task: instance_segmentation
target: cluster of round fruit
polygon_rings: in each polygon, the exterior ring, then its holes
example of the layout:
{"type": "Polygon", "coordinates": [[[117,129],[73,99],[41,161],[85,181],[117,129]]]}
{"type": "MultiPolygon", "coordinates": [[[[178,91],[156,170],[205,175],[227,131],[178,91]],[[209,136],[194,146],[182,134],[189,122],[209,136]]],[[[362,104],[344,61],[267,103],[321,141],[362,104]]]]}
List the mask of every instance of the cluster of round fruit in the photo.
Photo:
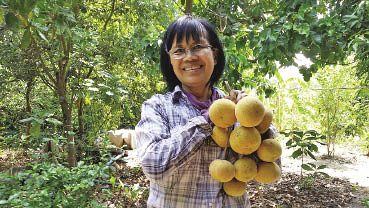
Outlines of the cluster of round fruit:
{"type": "Polygon", "coordinates": [[[265,107],[259,99],[253,96],[245,96],[236,105],[233,101],[224,98],[216,100],[209,108],[209,118],[215,125],[212,133],[212,137],[216,144],[226,149],[229,146],[235,152],[240,154],[240,158],[233,163],[225,159],[217,159],[211,162],[209,169],[211,177],[216,180],[223,183],[223,188],[226,193],[231,196],[240,196],[244,194],[246,190],[246,183],[252,180],[265,184],[276,182],[281,177],[281,171],[279,166],[275,163],[282,153],[282,148],[278,141],[272,138],[268,138],[264,140],[261,139],[261,134],[265,133],[270,127],[272,120],[272,113],[269,109],[265,107]],[[231,128],[237,121],[240,125],[231,130],[231,128]],[[254,155],[258,158],[256,163],[254,155]]]}

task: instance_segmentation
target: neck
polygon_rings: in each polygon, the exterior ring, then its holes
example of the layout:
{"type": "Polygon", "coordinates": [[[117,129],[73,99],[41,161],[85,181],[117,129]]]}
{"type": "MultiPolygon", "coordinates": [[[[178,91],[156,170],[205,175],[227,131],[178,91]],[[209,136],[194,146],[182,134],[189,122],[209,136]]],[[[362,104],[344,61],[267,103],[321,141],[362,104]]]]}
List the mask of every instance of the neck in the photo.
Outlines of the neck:
{"type": "Polygon", "coordinates": [[[195,96],[198,101],[205,101],[209,99],[211,95],[211,90],[210,86],[206,86],[203,88],[191,88],[184,86],[182,86],[185,91],[190,93],[194,96],[195,96]]]}

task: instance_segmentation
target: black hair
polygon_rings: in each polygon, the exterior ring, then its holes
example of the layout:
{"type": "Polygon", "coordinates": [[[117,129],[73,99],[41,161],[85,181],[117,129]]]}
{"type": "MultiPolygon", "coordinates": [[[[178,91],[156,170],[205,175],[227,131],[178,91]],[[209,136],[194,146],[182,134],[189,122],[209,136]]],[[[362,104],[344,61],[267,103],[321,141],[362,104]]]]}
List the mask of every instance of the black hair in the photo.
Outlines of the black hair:
{"type": "Polygon", "coordinates": [[[167,88],[169,91],[173,91],[176,85],[181,85],[181,83],[174,73],[173,68],[170,61],[170,57],[168,51],[171,49],[174,38],[176,37],[176,42],[180,42],[185,37],[187,41],[192,37],[195,41],[199,41],[203,37],[205,37],[216,52],[215,56],[217,60],[212,74],[209,81],[209,85],[212,86],[220,79],[224,71],[225,62],[225,58],[222,44],[217,34],[214,26],[207,21],[203,19],[195,18],[189,15],[185,15],[176,20],[170,24],[166,31],[161,45],[160,56],[160,66],[162,74],[164,79],[167,84],[167,88]]]}

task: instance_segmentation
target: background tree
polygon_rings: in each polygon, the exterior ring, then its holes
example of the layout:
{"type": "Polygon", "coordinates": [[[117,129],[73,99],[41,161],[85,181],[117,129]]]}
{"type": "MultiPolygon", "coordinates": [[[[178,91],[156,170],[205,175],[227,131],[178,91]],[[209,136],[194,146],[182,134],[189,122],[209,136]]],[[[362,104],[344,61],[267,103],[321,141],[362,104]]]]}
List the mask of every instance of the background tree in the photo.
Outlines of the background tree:
{"type": "MultiPolygon", "coordinates": [[[[295,123],[288,118],[297,119],[307,126],[312,126],[308,113],[312,112],[311,101],[301,100],[303,90],[295,90],[290,93],[278,91],[283,82],[271,82],[282,67],[292,65],[298,66],[305,82],[327,65],[339,65],[355,67],[362,90],[354,99],[363,110],[367,104],[363,98],[367,84],[367,75],[365,57],[367,49],[367,26],[366,22],[368,3],[364,1],[345,2],[292,0],[276,2],[266,0],[257,2],[201,0],[191,1],[131,1],[101,0],[92,2],[35,0],[26,2],[1,0],[1,31],[7,31],[9,37],[4,43],[22,47],[12,53],[21,57],[29,50],[34,56],[33,62],[38,80],[50,88],[49,92],[56,95],[60,108],[48,105],[50,112],[56,112],[64,124],[61,130],[69,140],[71,153],[75,142],[86,151],[94,142],[96,137],[103,136],[106,130],[120,128],[133,128],[139,119],[141,103],[153,94],[164,90],[165,85],[161,78],[159,67],[159,48],[165,28],[172,20],[186,12],[186,6],[192,5],[192,15],[203,17],[215,23],[224,43],[227,61],[224,80],[228,80],[232,87],[249,91],[253,89],[262,97],[273,97],[279,95],[279,105],[303,116],[299,118],[282,110],[278,110],[278,125],[289,127],[295,123]],[[296,54],[302,54],[312,61],[311,65],[299,65],[296,61],[296,54]],[[291,107],[285,103],[284,99],[296,101],[291,107]]],[[[14,73],[14,69],[10,68],[4,63],[1,70],[14,73]]],[[[44,103],[55,103],[55,98],[46,98],[44,103]]],[[[363,115],[361,125],[365,125],[366,120],[363,115]]],[[[10,80],[11,73],[2,77],[10,80]]],[[[309,86],[299,81],[303,88],[309,86]]],[[[42,89],[41,85],[36,84],[35,88],[42,89]]],[[[69,163],[74,164],[72,156],[69,163]]],[[[224,88],[221,81],[219,87],[224,88]]]]}
{"type": "Polygon", "coordinates": [[[53,90],[58,97],[63,117],[63,132],[68,139],[68,162],[70,166],[76,166],[76,155],[72,122],[72,109],[75,98],[75,93],[71,91],[68,80],[73,76],[78,76],[81,71],[76,66],[80,60],[74,58],[75,53],[80,49],[87,49],[81,46],[89,41],[91,34],[85,35],[88,31],[78,26],[77,19],[78,18],[80,2],[76,1],[69,2],[63,1],[54,1],[52,2],[40,0],[38,1],[5,1],[4,3],[6,8],[5,21],[8,27],[14,30],[14,40],[20,39],[19,44],[24,48],[31,48],[35,53],[35,63],[39,70],[38,75],[45,84],[53,90]]]}

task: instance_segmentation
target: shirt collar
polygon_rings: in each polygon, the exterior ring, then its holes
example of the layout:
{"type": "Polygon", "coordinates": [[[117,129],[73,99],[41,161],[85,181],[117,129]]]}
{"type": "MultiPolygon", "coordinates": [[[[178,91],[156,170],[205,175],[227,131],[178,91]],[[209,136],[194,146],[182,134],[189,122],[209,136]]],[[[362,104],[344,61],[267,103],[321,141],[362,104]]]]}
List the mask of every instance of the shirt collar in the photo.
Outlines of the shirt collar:
{"type": "Polygon", "coordinates": [[[184,97],[184,92],[183,94],[182,90],[178,84],[174,89],[172,93],[171,92],[172,96],[172,100],[174,103],[179,101],[178,100],[182,97],[184,97]]]}
{"type": "MultiPolygon", "coordinates": [[[[178,102],[178,101],[181,97],[185,97],[185,96],[180,86],[178,84],[171,93],[172,95],[172,100],[174,103],[178,102]]],[[[216,98],[218,99],[224,97],[224,93],[217,88],[216,87],[212,87],[215,88],[216,98]]]]}

